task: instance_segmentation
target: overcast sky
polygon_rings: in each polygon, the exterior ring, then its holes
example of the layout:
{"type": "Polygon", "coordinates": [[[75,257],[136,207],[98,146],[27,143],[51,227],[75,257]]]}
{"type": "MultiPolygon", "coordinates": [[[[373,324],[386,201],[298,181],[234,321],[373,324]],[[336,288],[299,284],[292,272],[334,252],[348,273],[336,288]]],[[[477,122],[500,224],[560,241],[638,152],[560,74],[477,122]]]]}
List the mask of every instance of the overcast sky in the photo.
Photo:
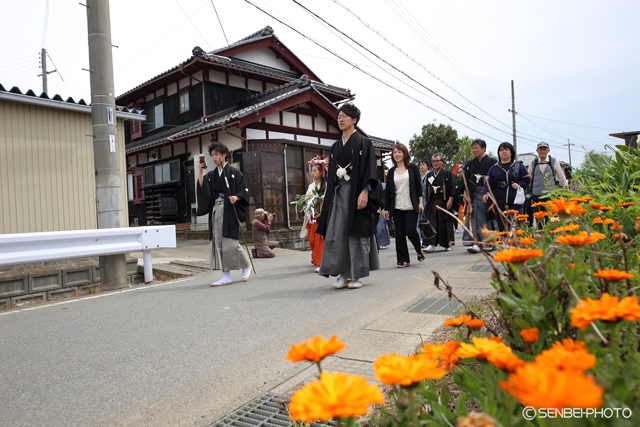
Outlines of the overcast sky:
{"type": "MultiPolygon", "coordinates": [[[[349,89],[356,94],[355,104],[362,110],[362,129],[373,135],[406,143],[428,123],[445,123],[456,128],[460,136],[485,139],[493,152],[501,141],[511,141],[511,80],[515,81],[516,120],[519,153],[532,152],[541,139],[551,143],[551,155],[568,162],[567,137],[572,141],[572,163],[579,166],[585,149],[604,150],[605,144],[624,143],[608,133],[640,130],[640,1],[526,1],[326,0],[297,0],[302,4],[390,64],[384,63],[313,17],[291,0],[110,0],[113,49],[116,94],[119,95],[188,59],[195,45],[209,51],[226,45],[234,42],[267,26],[273,27],[278,38],[307,64],[324,82],[349,89]],[[300,31],[303,36],[248,3],[253,2],[300,31]],[[348,64],[308,39],[314,39],[352,64],[348,64]],[[458,107],[452,106],[428,91],[433,91],[458,107]],[[222,29],[213,7],[217,7],[222,29]],[[395,48],[370,29],[385,37],[395,48]]],[[[3,18],[0,27],[0,83],[7,89],[17,85],[22,91],[42,92],[39,64],[40,48],[45,47],[58,73],[49,75],[49,93],[90,101],[88,63],[86,8],[74,1],[39,0],[17,1],[1,0],[3,18]]]]}

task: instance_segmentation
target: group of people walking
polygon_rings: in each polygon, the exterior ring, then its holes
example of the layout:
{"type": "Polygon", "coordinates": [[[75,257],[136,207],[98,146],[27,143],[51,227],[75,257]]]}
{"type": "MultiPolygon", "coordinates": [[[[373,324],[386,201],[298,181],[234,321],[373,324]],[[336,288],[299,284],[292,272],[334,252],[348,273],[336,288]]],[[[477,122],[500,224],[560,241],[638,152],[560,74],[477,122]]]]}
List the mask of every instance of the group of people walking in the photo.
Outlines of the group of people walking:
{"type": "MultiPolygon", "coordinates": [[[[550,171],[555,179],[557,166],[548,155],[548,143],[538,143],[538,158],[527,168],[517,159],[514,146],[505,141],[498,146],[498,160],[486,156],[486,142],[478,138],[472,142],[473,159],[451,171],[443,167],[443,156],[438,153],[432,156],[430,170],[426,160],[413,164],[406,146],[399,143],[393,147],[391,155],[393,166],[387,173],[386,184],[378,179],[374,148],[371,140],[355,131],[361,117],[360,110],[349,102],[339,108],[336,120],[343,136],[331,146],[328,158],[317,157],[308,162],[313,181],[299,202],[305,215],[301,237],[308,237],[312,252],[311,261],[320,277],[335,277],[333,288],[361,288],[363,278],[380,268],[378,250],[387,248],[390,243],[387,221],[393,219],[395,231],[397,268],[410,267],[411,259],[407,239],[412,245],[417,261],[421,262],[439,246],[450,252],[455,244],[454,226],[458,223],[458,210],[461,205],[467,206],[468,216],[462,242],[469,252],[476,253],[493,248],[482,244],[482,227],[494,228],[494,219],[499,230],[504,230],[506,224],[501,213],[507,209],[523,213],[524,193],[531,181],[529,169],[535,177],[529,193],[536,201],[556,185],[567,185],[562,173],[549,185],[550,171]],[[471,229],[473,236],[465,230],[471,229]]],[[[228,149],[221,143],[211,143],[209,151],[216,168],[204,176],[206,165],[200,164],[197,193],[199,215],[209,214],[210,265],[212,270],[222,270],[222,277],[210,286],[221,286],[231,283],[230,270],[242,269],[242,280],[248,280],[252,273],[251,261],[239,245],[239,224],[246,216],[249,203],[248,190],[241,172],[227,163],[228,149]]],[[[277,243],[267,240],[273,216],[259,208],[255,213],[253,227],[258,239],[254,255],[272,257],[277,243]]]]}

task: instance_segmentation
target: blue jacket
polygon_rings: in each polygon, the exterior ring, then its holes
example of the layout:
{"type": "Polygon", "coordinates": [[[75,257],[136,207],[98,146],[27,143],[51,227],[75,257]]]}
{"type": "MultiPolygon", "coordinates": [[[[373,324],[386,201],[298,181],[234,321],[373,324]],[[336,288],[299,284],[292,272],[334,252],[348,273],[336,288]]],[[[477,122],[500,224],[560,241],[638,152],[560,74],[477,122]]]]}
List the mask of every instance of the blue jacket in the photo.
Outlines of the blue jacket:
{"type": "Polygon", "coordinates": [[[525,191],[528,186],[531,179],[527,170],[521,161],[515,161],[509,169],[508,173],[501,167],[499,162],[491,166],[487,174],[484,185],[484,194],[489,193],[489,185],[497,202],[501,205],[513,205],[517,190],[510,185],[515,182],[525,191]],[[499,182],[507,182],[506,188],[500,188],[499,182]]]}

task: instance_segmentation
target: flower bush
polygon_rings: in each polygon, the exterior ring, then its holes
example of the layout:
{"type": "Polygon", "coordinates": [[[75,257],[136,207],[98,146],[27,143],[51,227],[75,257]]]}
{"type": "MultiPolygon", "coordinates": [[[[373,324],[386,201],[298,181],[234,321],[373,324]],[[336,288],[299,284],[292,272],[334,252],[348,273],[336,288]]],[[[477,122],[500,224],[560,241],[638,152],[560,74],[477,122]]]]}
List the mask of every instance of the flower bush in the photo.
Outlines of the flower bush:
{"type": "MultiPolygon", "coordinates": [[[[616,155],[576,176],[576,193],[558,188],[546,201],[536,204],[544,210],[534,216],[543,225],[536,229],[507,210],[502,218],[507,224],[505,233],[483,230],[484,242],[502,242],[493,257],[487,256],[494,269],[491,281],[496,291],[490,318],[480,316],[469,307],[457,317],[448,318],[442,323],[456,333],[457,339],[435,344],[425,343],[419,353],[405,358],[394,354],[380,356],[375,363],[376,378],[392,386],[389,397],[396,411],[379,422],[381,427],[402,426],[640,426],[640,257],[638,251],[640,236],[640,207],[637,203],[640,190],[640,151],[619,146],[616,155]],[[536,417],[523,417],[526,406],[540,411],[536,417]],[[560,416],[567,410],[574,412],[571,418],[560,416]]],[[[337,411],[333,417],[352,425],[357,414],[337,411]]],[[[298,416],[291,410],[292,419],[310,422],[311,415],[298,416]]],[[[345,392],[339,400],[346,406],[351,396],[345,392]]],[[[314,394],[319,401],[329,398],[314,394]]],[[[367,403],[381,402],[371,397],[367,403]]],[[[301,359],[316,362],[311,356],[301,359]]],[[[443,282],[437,275],[436,286],[443,282]]]]}

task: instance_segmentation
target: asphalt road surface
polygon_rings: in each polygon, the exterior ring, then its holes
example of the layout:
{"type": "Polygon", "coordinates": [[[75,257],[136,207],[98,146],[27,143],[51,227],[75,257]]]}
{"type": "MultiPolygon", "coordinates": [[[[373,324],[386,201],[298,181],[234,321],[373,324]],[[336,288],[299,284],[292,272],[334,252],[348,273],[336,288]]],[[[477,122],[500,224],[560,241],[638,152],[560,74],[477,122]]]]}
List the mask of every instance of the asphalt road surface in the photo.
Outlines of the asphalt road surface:
{"type": "Polygon", "coordinates": [[[289,252],[280,254],[274,259],[254,260],[257,271],[248,282],[240,282],[240,271],[233,272],[234,284],[217,288],[208,286],[221,273],[213,272],[179,280],[74,299],[41,304],[34,309],[0,313],[0,426],[207,426],[238,407],[274,387],[305,368],[307,364],[293,364],[284,359],[291,343],[298,343],[317,334],[345,337],[395,309],[419,299],[432,286],[414,276],[432,280],[432,268],[444,274],[476,262],[481,255],[469,255],[458,242],[453,251],[428,254],[425,263],[418,263],[413,254],[411,267],[397,270],[394,245],[380,253],[382,269],[363,279],[364,287],[354,290],[331,288],[332,280],[317,276],[310,262],[310,252],[289,252]]]}

